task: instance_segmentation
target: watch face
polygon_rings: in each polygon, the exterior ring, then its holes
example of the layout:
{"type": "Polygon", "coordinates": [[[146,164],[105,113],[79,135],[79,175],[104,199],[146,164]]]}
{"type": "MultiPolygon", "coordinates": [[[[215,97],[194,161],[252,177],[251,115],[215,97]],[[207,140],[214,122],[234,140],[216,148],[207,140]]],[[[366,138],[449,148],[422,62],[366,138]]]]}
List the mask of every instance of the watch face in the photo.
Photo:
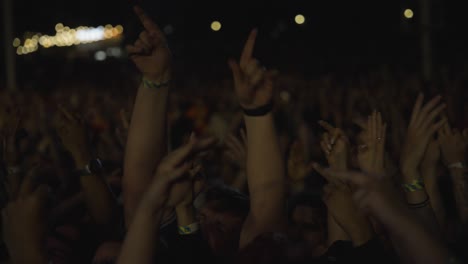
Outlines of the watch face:
{"type": "Polygon", "coordinates": [[[94,159],[90,161],[89,166],[90,171],[94,173],[101,172],[103,167],[102,164],[102,162],[98,159],[94,159]]]}

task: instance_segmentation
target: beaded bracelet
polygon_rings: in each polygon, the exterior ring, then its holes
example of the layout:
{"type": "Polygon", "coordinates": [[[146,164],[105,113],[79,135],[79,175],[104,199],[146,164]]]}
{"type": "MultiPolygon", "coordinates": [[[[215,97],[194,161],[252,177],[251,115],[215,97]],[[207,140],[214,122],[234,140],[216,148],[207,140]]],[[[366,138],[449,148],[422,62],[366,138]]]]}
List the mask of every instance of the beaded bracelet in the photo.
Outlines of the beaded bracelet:
{"type": "Polygon", "coordinates": [[[169,86],[169,85],[171,81],[169,80],[165,82],[159,83],[159,84],[149,80],[145,78],[142,79],[142,80],[144,87],[152,89],[159,89],[163,87],[169,86]]]}
{"type": "Polygon", "coordinates": [[[179,226],[178,229],[178,233],[181,235],[187,235],[192,234],[196,232],[200,229],[200,227],[198,223],[193,223],[187,226],[179,226]]]}
{"type": "Polygon", "coordinates": [[[406,183],[402,184],[403,189],[404,187],[405,192],[415,192],[421,190],[423,190],[425,186],[423,180],[421,179],[417,179],[410,183],[406,183]]]}
{"type": "Polygon", "coordinates": [[[425,207],[428,205],[429,205],[429,196],[427,196],[426,200],[425,200],[422,202],[414,204],[410,203],[407,203],[409,207],[413,209],[417,209],[425,207]]]}

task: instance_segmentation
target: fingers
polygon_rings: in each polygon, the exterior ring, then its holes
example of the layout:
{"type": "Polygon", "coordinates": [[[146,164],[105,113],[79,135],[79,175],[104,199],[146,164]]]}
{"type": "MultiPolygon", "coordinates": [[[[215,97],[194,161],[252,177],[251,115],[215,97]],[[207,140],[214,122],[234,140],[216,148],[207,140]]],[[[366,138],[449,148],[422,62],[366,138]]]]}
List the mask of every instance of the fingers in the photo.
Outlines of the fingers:
{"type": "Polygon", "coordinates": [[[431,134],[432,134],[436,132],[442,127],[444,126],[444,124],[448,123],[448,120],[444,118],[443,119],[433,125],[431,129],[430,127],[431,134]]]}
{"type": "Polygon", "coordinates": [[[144,42],[141,39],[137,39],[134,45],[139,48],[143,50],[143,54],[151,54],[153,47],[152,45],[149,45],[144,42]]]}
{"type": "Polygon", "coordinates": [[[257,34],[258,33],[257,29],[253,29],[250,34],[247,40],[240,58],[240,65],[243,66],[247,63],[248,63],[251,58],[252,58],[256,40],[257,34]]]}
{"type": "Polygon", "coordinates": [[[218,139],[214,137],[206,137],[208,138],[199,139],[198,138],[194,144],[193,151],[195,153],[203,152],[212,148],[218,143],[218,139]]]}
{"type": "Polygon", "coordinates": [[[265,69],[261,69],[260,67],[255,70],[255,71],[252,75],[248,75],[250,76],[250,81],[253,86],[255,86],[262,82],[263,79],[264,81],[265,75],[265,69]]]}
{"type": "Polygon", "coordinates": [[[312,165],[313,169],[319,173],[320,175],[326,179],[328,183],[332,183],[333,181],[333,179],[331,175],[328,170],[317,163],[312,163],[312,165]]]}
{"type": "Polygon", "coordinates": [[[201,164],[197,164],[196,166],[190,169],[189,174],[191,179],[193,179],[197,177],[197,176],[201,171],[203,167],[201,164]]]}
{"type": "Polygon", "coordinates": [[[320,143],[320,145],[322,150],[327,156],[331,154],[331,150],[329,148],[327,143],[323,140],[320,143]]]}
{"type": "Polygon", "coordinates": [[[193,152],[194,147],[195,143],[191,142],[189,142],[173,152],[166,157],[166,161],[168,166],[174,167],[182,163],[188,159],[188,158],[193,152]]]}
{"type": "Polygon", "coordinates": [[[153,45],[154,40],[151,38],[147,30],[140,32],[139,38],[145,47],[148,47],[150,50],[153,45]]]}
{"type": "Polygon", "coordinates": [[[241,142],[234,136],[233,135],[229,135],[226,140],[226,145],[230,150],[239,154],[243,152],[243,146],[241,142]]]}
{"type": "Polygon", "coordinates": [[[362,186],[367,184],[368,180],[368,176],[363,173],[359,172],[349,171],[337,171],[329,169],[325,169],[325,170],[328,175],[332,175],[337,178],[343,181],[343,182],[358,186],[362,186]]]}
{"type": "Polygon", "coordinates": [[[154,23],[152,19],[145,13],[143,9],[138,6],[135,6],[134,9],[135,14],[137,15],[140,21],[146,30],[152,34],[154,34],[158,36],[159,37],[163,38],[164,35],[162,33],[156,23],[154,23]]]}
{"type": "Polygon", "coordinates": [[[143,47],[139,47],[132,45],[127,45],[126,47],[127,53],[131,55],[144,53],[145,51],[143,47]]]}
{"type": "Polygon", "coordinates": [[[172,171],[171,171],[169,175],[168,180],[172,182],[178,180],[184,176],[189,174],[189,172],[191,169],[192,165],[189,163],[185,163],[181,166],[176,168],[172,171]]]}
{"type": "Polygon", "coordinates": [[[323,137],[321,144],[321,146],[323,142],[323,146],[326,150],[326,153],[330,154],[332,151],[333,147],[331,143],[330,133],[329,135],[329,133],[325,133],[324,132],[323,137]]]}
{"type": "Polygon", "coordinates": [[[422,124],[422,129],[426,130],[430,128],[430,127],[434,122],[434,121],[442,112],[445,109],[446,105],[444,104],[442,104],[430,112],[425,119],[422,124]]]}
{"type": "Polygon", "coordinates": [[[441,99],[441,96],[436,96],[423,106],[419,114],[419,116],[417,120],[416,121],[417,124],[423,124],[425,120],[426,120],[428,115],[439,103],[441,99]]]}
{"type": "Polygon", "coordinates": [[[322,120],[321,120],[318,122],[320,126],[330,133],[334,133],[333,132],[335,129],[335,127],[334,127],[328,123],[322,120]]]}
{"type": "Polygon", "coordinates": [[[420,93],[417,98],[416,102],[413,108],[412,115],[410,121],[410,125],[415,123],[416,121],[419,117],[419,113],[422,106],[423,101],[424,97],[425,96],[421,93],[420,93]]]}

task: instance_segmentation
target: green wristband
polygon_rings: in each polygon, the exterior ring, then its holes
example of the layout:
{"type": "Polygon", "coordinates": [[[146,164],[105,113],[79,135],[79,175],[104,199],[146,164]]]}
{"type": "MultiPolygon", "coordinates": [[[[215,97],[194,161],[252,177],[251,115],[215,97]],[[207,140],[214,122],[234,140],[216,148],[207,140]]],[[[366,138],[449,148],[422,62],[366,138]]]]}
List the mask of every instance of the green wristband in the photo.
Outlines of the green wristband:
{"type": "Polygon", "coordinates": [[[425,187],[424,183],[422,179],[416,179],[418,180],[414,180],[410,183],[406,183],[402,184],[402,186],[406,192],[415,192],[421,190],[423,190],[425,187]]]}
{"type": "Polygon", "coordinates": [[[171,81],[169,80],[165,82],[157,83],[149,80],[145,78],[142,79],[142,80],[144,87],[152,89],[160,89],[160,88],[169,86],[169,85],[171,81]]]}

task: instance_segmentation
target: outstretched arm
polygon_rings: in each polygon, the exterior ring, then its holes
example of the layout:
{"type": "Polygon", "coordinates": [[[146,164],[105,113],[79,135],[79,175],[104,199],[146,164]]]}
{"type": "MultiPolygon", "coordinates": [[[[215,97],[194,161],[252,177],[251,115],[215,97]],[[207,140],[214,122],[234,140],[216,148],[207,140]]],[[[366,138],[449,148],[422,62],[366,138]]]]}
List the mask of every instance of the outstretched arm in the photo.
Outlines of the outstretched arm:
{"type": "Polygon", "coordinates": [[[423,102],[424,96],[420,94],[414,106],[411,118],[401,156],[401,167],[403,183],[407,203],[414,213],[418,215],[423,224],[434,232],[439,233],[439,227],[429,200],[429,197],[425,189],[420,167],[422,161],[426,150],[435,133],[446,121],[445,119],[435,122],[437,118],[445,107],[445,104],[440,104],[440,96],[434,98],[424,105],[423,102]]]}
{"type": "Polygon", "coordinates": [[[126,148],[123,181],[125,219],[127,226],[131,221],[132,216],[138,206],[141,196],[152,179],[154,170],[166,152],[166,115],[169,90],[169,82],[171,78],[171,57],[165,37],[158,27],[139,7],[135,7],[135,12],[138,16],[145,29],[134,44],[127,47],[131,59],[143,75],[143,80],[138,90],[131,120],[126,148]]]}
{"type": "Polygon", "coordinates": [[[153,263],[158,258],[156,251],[158,245],[159,233],[159,224],[161,221],[163,209],[168,206],[172,206],[178,202],[171,199],[171,193],[174,192],[174,187],[177,182],[186,181],[191,181],[192,174],[189,173],[193,163],[193,158],[196,154],[211,148],[216,141],[194,140],[174,151],[162,160],[155,173],[155,176],[141,200],[130,225],[117,263],[121,264],[132,263],[153,263]]]}
{"type": "Polygon", "coordinates": [[[252,57],[257,31],[253,29],[246,43],[239,63],[230,60],[230,66],[233,72],[236,92],[241,106],[245,109],[250,110],[264,108],[268,109],[256,116],[244,115],[248,139],[247,146],[247,179],[250,196],[250,211],[242,229],[240,241],[240,248],[244,247],[259,235],[268,232],[282,231],[285,220],[285,169],[274,124],[273,115],[266,106],[271,104],[273,89],[273,74],[262,68],[257,60],[252,57]]]}
{"type": "Polygon", "coordinates": [[[398,197],[398,193],[394,188],[389,178],[384,176],[353,172],[339,172],[322,169],[322,173],[329,174],[339,178],[353,186],[354,193],[353,197],[357,205],[363,210],[374,217],[384,225],[395,247],[398,247],[401,261],[405,263],[448,263],[452,260],[449,252],[445,245],[425,228],[424,226],[420,225],[418,220],[398,197]]]}
{"type": "Polygon", "coordinates": [[[447,122],[444,127],[440,129],[438,138],[442,153],[443,158],[450,172],[453,182],[454,194],[460,220],[462,224],[466,226],[468,223],[468,169],[466,166],[466,151],[467,143],[464,139],[462,134],[458,130],[452,129],[447,122]]]}

